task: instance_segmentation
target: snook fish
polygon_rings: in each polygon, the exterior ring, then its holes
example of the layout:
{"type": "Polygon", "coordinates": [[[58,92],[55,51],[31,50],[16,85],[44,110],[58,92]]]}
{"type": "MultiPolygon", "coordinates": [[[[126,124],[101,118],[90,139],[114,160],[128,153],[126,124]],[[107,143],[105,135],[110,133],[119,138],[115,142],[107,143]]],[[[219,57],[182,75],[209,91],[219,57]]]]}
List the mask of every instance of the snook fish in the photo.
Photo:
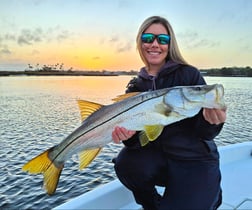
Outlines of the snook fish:
{"type": "Polygon", "coordinates": [[[163,127],[167,125],[195,115],[199,112],[201,108],[210,108],[225,109],[224,97],[224,89],[222,85],[218,84],[213,85],[189,86],[181,86],[140,93],[131,93],[122,95],[115,99],[115,103],[104,106],[100,104],[83,100],[78,101],[79,106],[83,123],[60,143],[44,152],[31,160],[23,166],[23,170],[34,174],[41,173],[44,175],[44,187],[49,195],[53,194],[56,190],[61,172],[64,166],[64,162],[74,154],[78,152],[80,161],[80,169],[85,168],[96,156],[105,145],[112,141],[112,131],[117,126],[121,126],[127,129],[140,131],[139,136],[140,142],[142,146],[146,145],[149,141],[154,141],[161,134],[163,127]]]}

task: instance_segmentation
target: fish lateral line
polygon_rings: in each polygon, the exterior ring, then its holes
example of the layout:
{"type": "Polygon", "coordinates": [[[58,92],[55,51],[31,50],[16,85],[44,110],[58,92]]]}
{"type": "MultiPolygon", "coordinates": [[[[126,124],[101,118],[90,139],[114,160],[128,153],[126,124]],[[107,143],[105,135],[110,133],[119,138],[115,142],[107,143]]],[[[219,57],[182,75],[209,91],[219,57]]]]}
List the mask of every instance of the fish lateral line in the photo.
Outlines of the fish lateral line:
{"type": "MultiPolygon", "coordinates": [[[[60,152],[60,153],[64,151],[65,149],[66,148],[69,146],[79,138],[84,135],[93,130],[109,122],[115,118],[119,116],[133,108],[134,108],[147,101],[151,100],[155,98],[162,97],[164,94],[160,95],[156,95],[156,96],[152,98],[148,98],[139,102],[140,103],[137,103],[126,109],[120,112],[104,121],[89,129],[75,137],[72,141],[69,142],[69,144],[67,144],[65,148],[63,148],[60,152]]],[[[109,106],[111,105],[101,105],[100,109],[96,110],[98,111],[104,107],[109,106]]],[[[90,113],[90,115],[88,117],[92,115],[95,111],[92,113],[90,113]]],[[[119,101],[115,103],[119,103],[122,101],[119,101]]],[[[134,97],[133,95],[132,97],[134,97]]]]}

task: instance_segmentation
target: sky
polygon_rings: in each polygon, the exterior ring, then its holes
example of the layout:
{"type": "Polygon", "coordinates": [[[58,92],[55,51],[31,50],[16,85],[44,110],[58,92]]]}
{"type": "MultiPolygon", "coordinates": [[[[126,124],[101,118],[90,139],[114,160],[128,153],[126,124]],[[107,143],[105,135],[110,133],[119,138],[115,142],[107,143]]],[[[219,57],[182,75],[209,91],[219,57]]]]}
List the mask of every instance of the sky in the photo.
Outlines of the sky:
{"type": "Polygon", "coordinates": [[[44,65],[50,65],[63,64],[63,69],[67,70],[71,68],[75,70],[122,70],[127,71],[140,69],[143,65],[136,48],[135,38],[139,27],[146,18],[153,15],[159,15],[167,18],[173,27],[180,50],[186,61],[200,69],[230,67],[243,67],[252,66],[252,0],[145,0],[17,0],[0,0],[0,71],[7,70],[13,70],[17,71],[27,69],[29,64],[36,68],[40,68],[44,65]]]}

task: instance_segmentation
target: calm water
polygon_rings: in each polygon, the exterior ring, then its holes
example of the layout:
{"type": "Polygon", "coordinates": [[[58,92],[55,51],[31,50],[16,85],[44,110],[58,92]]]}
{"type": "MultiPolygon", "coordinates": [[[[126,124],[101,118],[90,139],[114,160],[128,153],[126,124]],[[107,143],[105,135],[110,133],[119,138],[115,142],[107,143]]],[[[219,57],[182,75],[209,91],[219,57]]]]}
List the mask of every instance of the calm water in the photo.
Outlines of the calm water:
{"type": "MultiPolygon", "coordinates": [[[[76,100],[77,98],[85,99],[105,104],[111,103],[110,99],[124,92],[127,83],[131,77],[125,76],[118,77],[0,77],[0,166],[0,209],[50,209],[70,199],[112,180],[116,177],[113,168],[111,160],[119,151],[122,145],[109,144],[103,150],[97,158],[93,161],[89,167],[81,171],[78,170],[78,159],[75,155],[65,164],[56,193],[52,196],[46,195],[42,188],[42,175],[29,175],[21,170],[22,165],[35,156],[52,146],[58,143],[71,132],[80,125],[80,118],[76,100]]],[[[251,128],[252,114],[252,78],[238,78],[206,77],[208,84],[221,83],[224,85],[226,94],[225,98],[228,105],[228,119],[221,133],[216,139],[217,145],[223,145],[252,140],[251,128]]]]}

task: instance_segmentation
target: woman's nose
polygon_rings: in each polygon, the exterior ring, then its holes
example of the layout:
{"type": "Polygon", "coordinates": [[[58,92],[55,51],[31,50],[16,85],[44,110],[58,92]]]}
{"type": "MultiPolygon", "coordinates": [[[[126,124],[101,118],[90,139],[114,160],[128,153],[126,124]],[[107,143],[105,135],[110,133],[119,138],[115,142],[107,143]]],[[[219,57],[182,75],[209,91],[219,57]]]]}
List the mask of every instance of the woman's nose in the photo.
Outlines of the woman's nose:
{"type": "Polygon", "coordinates": [[[159,44],[156,38],[155,38],[152,44],[152,46],[159,46],[159,44]]]}

